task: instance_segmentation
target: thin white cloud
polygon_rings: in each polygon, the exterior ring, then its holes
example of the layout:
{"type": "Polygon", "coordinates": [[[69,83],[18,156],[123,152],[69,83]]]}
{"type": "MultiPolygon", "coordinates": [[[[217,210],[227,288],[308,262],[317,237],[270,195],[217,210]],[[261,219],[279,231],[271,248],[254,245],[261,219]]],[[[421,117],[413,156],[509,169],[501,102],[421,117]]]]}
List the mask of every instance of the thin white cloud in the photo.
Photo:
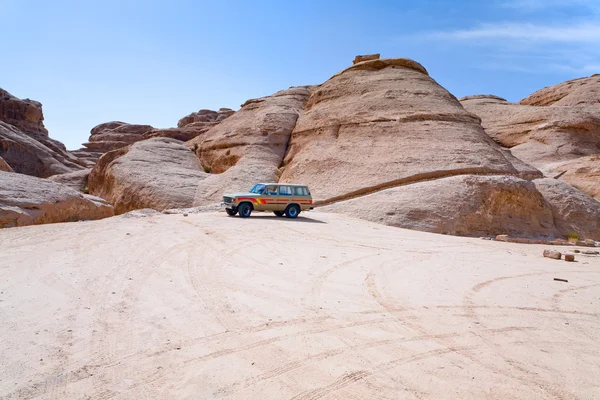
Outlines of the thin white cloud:
{"type": "Polygon", "coordinates": [[[428,35],[434,38],[451,40],[474,41],[485,39],[494,40],[506,39],[529,42],[538,41],[573,43],[596,43],[600,42],[600,24],[592,23],[585,23],[573,26],[549,26],[532,24],[512,23],[505,23],[503,24],[489,24],[469,29],[462,29],[451,31],[433,32],[428,35]]]}
{"type": "Polygon", "coordinates": [[[583,6],[592,8],[596,8],[598,4],[598,0],[504,0],[499,3],[500,7],[516,9],[523,11],[534,11],[544,9],[562,7],[578,7],[583,6]]]}

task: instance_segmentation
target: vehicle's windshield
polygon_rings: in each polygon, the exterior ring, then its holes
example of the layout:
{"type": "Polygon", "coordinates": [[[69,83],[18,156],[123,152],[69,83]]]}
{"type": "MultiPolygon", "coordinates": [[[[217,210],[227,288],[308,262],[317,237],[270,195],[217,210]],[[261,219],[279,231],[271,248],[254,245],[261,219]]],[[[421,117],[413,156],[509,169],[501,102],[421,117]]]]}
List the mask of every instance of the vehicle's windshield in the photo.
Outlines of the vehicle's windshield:
{"type": "Polygon", "coordinates": [[[265,188],[265,185],[261,184],[256,184],[250,191],[250,193],[261,194],[262,194],[265,188]]]}

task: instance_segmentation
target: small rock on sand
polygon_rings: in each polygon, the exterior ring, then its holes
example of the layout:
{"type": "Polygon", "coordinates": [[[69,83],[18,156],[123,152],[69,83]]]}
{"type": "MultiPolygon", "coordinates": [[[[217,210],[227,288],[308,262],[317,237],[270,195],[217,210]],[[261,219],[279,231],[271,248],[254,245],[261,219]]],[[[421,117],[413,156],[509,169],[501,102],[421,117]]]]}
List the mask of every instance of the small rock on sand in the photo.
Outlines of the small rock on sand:
{"type": "Polygon", "coordinates": [[[561,259],[562,254],[560,252],[553,250],[544,250],[543,252],[543,256],[546,257],[554,259],[561,259]]]}

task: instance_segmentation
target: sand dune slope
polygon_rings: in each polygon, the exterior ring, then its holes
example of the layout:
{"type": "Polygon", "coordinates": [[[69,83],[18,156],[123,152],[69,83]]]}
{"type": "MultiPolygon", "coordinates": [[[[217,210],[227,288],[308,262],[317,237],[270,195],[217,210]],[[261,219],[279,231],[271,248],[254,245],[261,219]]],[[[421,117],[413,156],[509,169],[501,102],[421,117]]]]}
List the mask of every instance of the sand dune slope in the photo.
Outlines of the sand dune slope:
{"type": "Polygon", "coordinates": [[[600,258],[578,256],[576,264],[541,258],[543,246],[521,245],[431,234],[382,226],[338,215],[313,212],[293,221],[260,213],[246,220],[219,214],[123,216],[98,221],[4,229],[0,234],[0,399],[469,399],[500,398],[541,399],[600,398],[600,258]],[[554,277],[569,279],[568,283],[553,281],[554,277]]]}

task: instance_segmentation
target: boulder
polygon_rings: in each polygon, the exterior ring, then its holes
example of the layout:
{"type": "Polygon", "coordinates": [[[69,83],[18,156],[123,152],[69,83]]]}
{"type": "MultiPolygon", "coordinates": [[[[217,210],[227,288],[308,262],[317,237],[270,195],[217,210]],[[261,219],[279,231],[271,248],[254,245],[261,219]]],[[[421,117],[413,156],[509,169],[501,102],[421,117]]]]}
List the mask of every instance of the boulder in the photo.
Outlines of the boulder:
{"type": "Polygon", "coordinates": [[[91,168],[87,168],[82,170],[69,173],[63,174],[54,175],[48,178],[49,179],[55,182],[71,187],[71,188],[80,192],[87,193],[88,189],[88,177],[91,171],[91,168]]]}
{"type": "Polygon", "coordinates": [[[168,138],[154,138],[137,142],[130,146],[108,152],[101,157],[91,172],[88,179],[88,187],[89,193],[99,196],[111,202],[115,208],[115,212],[119,214],[137,209],[150,208],[161,211],[170,208],[183,208],[193,206],[197,187],[208,175],[202,168],[196,155],[179,141],[168,138]]]}
{"type": "Polygon", "coordinates": [[[559,251],[551,250],[546,249],[546,250],[543,251],[543,257],[545,257],[555,259],[561,259],[562,255],[559,251]]]}
{"type": "Polygon", "coordinates": [[[80,193],[64,185],[48,180],[17,173],[0,172],[0,228],[49,223],[99,219],[113,216],[113,207],[102,199],[80,193]]]}
{"type": "Polygon", "coordinates": [[[437,233],[466,236],[496,235],[497,240],[507,241],[508,236],[556,237],[560,234],[554,226],[552,210],[532,182],[511,176],[485,176],[466,175],[435,179],[383,190],[348,200],[339,202],[320,208],[321,210],[346,214],[375,222],[398,227],[437,233]]]}
{"type": "Polygon", "coordinates": [[[455,97],[429,77],[424,67],[414,61],[405,59],[383,59],[360,62],[335,75],[322,85],[314,89],[293,131],[281,178],[282,182],[301,182],[309,185],[316,201],[325,204],[366,193],[409,183],[458,175],[482,174],[518,175],[519,171],[482,129],[479,118],[465,110],[455,97]]]}
{"type": "Polygon", "coordinates": [[[600,106],[600,75],[596,74],[589,77],[570,80],[562,83],[544,88],[536,92],[524,99],[519,104],[537,106],[592,106],[596,107],[600,106]]]}
{"type": "Polygon", "coordinates": [[[597,240],[600,240],[600,202],[588,195],[565,183],[555,179],[548,178],[533,180],[537,189],[549,204],[552,210],[554,223],[560,233],[564,236],[575,233],[581,238],[597,240]]]}
{"type": "Polygon", "coordinates": [[[1,157],[0,158],[0,171],[10,172],[14,172],[13,170],[7,162],[1,157]]]}

